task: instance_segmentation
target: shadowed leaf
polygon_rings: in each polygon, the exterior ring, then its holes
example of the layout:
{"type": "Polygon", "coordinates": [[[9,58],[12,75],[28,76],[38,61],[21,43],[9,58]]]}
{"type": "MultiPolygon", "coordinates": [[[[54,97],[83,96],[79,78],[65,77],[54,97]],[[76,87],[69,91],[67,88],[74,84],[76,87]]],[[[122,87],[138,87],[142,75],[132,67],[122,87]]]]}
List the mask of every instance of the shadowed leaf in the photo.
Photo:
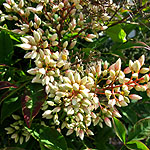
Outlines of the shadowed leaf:
{"type": "Polygon", "coordinates": [[[22,105],[22,109],[24,116],[25,121],[28,127],[32,126],[31,125],[31,123],[33,119],[38,113],[42,105],[46,99],[47,96],[44,90],[44,87],[39,84],[30,84],[25,91],[24,95],[22,97],[21,101],[22,105]]]}

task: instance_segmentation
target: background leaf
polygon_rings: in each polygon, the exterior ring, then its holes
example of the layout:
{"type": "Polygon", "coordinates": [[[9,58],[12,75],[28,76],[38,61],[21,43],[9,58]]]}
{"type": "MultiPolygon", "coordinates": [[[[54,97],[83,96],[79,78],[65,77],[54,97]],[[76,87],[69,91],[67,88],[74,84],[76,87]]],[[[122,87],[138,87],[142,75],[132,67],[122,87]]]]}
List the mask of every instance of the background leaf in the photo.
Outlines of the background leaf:
{"type": "Polygon", "coordinates": [[[142,119],[136,123],[129,133],[128,137],[128,141],[133,140],[133,139],[136,140],[141,140],[146,138],[144,137],[150,136],[150,118],[144,118],[146,119],[142,119]]]}
{"type": "Polygon", "coordinates": [[[149,149],[145,144],[140,141],[134,140],[127,142],[126,146],[130,149],[133,150],[149,150],[149,149]]]}
{"type": "Polygon", "coordinates": [[[18,97],[13,97],[15,98],[9,98],[4,101],[2,106],[1,113],[1,123],[14,112],[19,109],[21,108],[21,104],[18,97]]]}
{"type": "Polygon", "coordinates": [[[126,34],[124,30],[122,29],[120,25],[115,25],[115,26],[108,28],[106,33],[109,35],[114,42],[122,43],[126,42],[126,34]]]}
{"type": "Polygon", "coordinates": [[[28,127],[32,126],[31,125],[31,123],[33,119],[38,113],[42,105],[46,99],[47,95],[46,94],[43,86],[39,84],[30,84],[25,91],[24,96],[23,94],[21,102],[22,104],[22,109],[24,116],[25,121],[28,127]]]}
{"type": "Polygon", "coordinates": [[[122,122],[118,120],[118,119],[114,117],[113,119],[113,123],[116,134],[120,140],[124,143],[126,142],[126,133],[127,135],[126,131],[127,132],[125,127],[122,123],[122,122]]]}
{"type": "Polygon", "coordinates": [[[27,127],[27,129],[31,134],[34,138],[47,147],[52,150],[67,150],[67,145],[64,137],[55,129],[50,128],[50,127],[34,124],[35,125],[32,125],[31,129],[28,129],[27,127]]]}
{"type": "Polygon", "coordinates": [[[0,34],[0,63],[10,64],[11,62],[11,58],[14,51],[13,48],[13,44],[11,39],[9,35],[10,34],[5,33],[7,32],[1,31],[0,34]]]}

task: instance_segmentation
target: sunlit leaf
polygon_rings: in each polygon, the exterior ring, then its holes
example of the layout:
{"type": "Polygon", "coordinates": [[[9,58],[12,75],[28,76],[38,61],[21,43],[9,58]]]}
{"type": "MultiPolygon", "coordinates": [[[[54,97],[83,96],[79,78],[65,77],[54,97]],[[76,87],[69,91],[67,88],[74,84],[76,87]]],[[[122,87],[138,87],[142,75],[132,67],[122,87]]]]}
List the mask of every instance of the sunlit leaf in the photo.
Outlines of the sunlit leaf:
{"type": "Polygon", "coordinates": [[[126,146],[130,149],[133,150],[149,150],[149,149],[145,144],[140,141],[136,140],[132,140],[132,141],[127,142],[126,146]]]}
{"type": "Polygon", "coordinates": [[[126,42],[126,34],[124,30],[122,29],[120,25],[116,25],[107,29],[107,33],[111,38],[114,42],[122,43],[126,42]]]}
{"type": "Polygon", "coordinates": [[[126,142],[126,136],[127,132],[125,127],[121,121],[114,117],[113,119],[113,123],[116,135],[117,135],[120,140],[124,143],[126,142]]]}
{"type": "Polygon", "coordinates": [[[49,128],[51,127],[49,127],[35,124],[33,125],[32,125],[31,129],[27,128],[27,129],[35,139],[44,145],[49,149],[54,150],[67,150],[67,145],[64,137],[55,129],[49,128]]]}

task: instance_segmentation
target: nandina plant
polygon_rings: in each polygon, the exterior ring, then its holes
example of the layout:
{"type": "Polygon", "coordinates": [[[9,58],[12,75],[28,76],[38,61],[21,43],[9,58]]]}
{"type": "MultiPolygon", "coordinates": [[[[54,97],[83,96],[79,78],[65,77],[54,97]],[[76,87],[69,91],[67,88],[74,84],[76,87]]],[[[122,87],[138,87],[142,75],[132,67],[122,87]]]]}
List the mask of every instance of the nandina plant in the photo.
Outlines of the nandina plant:
{"type": "MultiPolygon", "coordinates": [[[[24,142],[31,142],[31,136],[39,142],[41,149],[65,149],[70,148],[75,149],[77,141],[81,141],[76,149],[91,148],[100,148],[98,144],[98,140],[103,140],[104,137],[100,137],[101,133],[109,131],[113,134],[111,127],[123,144],[122,148],[135,149],[149,149],[145,144],[138,140],[145,140],[145,135],[141,138],[142,127],[138,133],[136,128],[142,125],[146,128],[148,128],[147,124],[150,120],[148,119],[139,121],[132,129],[131,134],[127,134],[127,130],[123,124],[116,118],[122,118],[121,107],[128,106],[131,101],[142,101],[142,96],[139,92],[144,92],[150,98],[150,67],[144,66],[145,60],[144,54],[136,60],[132,61],[130,60],[126,67],[122,67],[121,59],[125,60],[122,56],[113,63],[99,57],[100,52],[92,48],[84,47],[88,42],[93,43],[101,39],[100,34],[107,34],[115,41],[123,43],[127,42],[125,31],[118,25],[117,14],[122,12],[126,7],[134,9],[135,7],[126,3],[113,3],[112,1],[98,2],[74,0],[63,0],[59,1],[47,0],[16,1],[12,0],[7,0],[3,4],[4,7],[1,13],[1,34],[5,35],[9,41],[11,39],[15,41],[15,49],[24,55],[24,61],[19,69],[15,72],[13,68],[16,64],[9,64],[10,66],[4,64],[0,65],[3,70],[2,77],[4,81],[1,81],[1,89],[10,89],[3,93],[1,101],[3,101],[1,116],[2,122],[9,116],[12,115],[14,122],[7,123],[4,127],[7,132],[14,141],[25,147],[24,142]],[[16,102],[20,102],[18,107],[14,107],[8,114],[5,108],[16,102]],[[10,68],[16,73],[11,76],[5,76],[10,68]],[[117,30],[117,36],[112,34],[114,29],[117,30]],[[22,111],[22,116],[18,116],[20,108],[22,111]],[[19,76],[17,80],[15,77],[17,71],[19,76]],[[20,80],[19,77],[24,78],[23,82],[20,80]],[[92,141],[91,145],[86,141],[92,141]],[[72,145],[69,144],[74,141],[72,145]]],[[[148,45],[141,43],[135,43],[130,46],[144,46],[149,49],[148,45]]],[[[108,148],[104,143],[101,148],[101,149],[108,148]]],[[[105,143],[110,138],[108,133],[105,143]]],[[[143,5],[143,9],[149,4],[147,3],[143,5]]],[[[122,20],[124,20],[124,14],[121,14],[122,20]]],[[[107,38],[108,42],[111,39],[107,38]]]]}

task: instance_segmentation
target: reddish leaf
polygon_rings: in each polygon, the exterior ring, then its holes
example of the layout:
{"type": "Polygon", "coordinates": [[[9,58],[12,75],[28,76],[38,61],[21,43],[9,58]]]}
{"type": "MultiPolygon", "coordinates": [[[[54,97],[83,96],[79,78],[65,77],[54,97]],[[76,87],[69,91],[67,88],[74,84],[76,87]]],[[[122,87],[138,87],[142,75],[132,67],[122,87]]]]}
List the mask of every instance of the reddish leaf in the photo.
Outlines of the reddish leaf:
{"type": "Polygon", "coordinates": [[[16,88],[18,87],[13,84],[7,81],[0,81],[0,90],[12,87],[12,88],[16,88]]]}
{"type": "Polygon", "coordinates": [[[25,121],[28,127],[30,127],[33,119],[34,119],[34,118],[38,113],[42,105],[47,98],[47,96],[44,90],[44,87],[39,84],[32,84],[27,87],[28,89],[29,90],[25,90],[25,92],[23,96],[22,97],[22,101],[21,99],[22,105],[22,109],[25,121]]]}

